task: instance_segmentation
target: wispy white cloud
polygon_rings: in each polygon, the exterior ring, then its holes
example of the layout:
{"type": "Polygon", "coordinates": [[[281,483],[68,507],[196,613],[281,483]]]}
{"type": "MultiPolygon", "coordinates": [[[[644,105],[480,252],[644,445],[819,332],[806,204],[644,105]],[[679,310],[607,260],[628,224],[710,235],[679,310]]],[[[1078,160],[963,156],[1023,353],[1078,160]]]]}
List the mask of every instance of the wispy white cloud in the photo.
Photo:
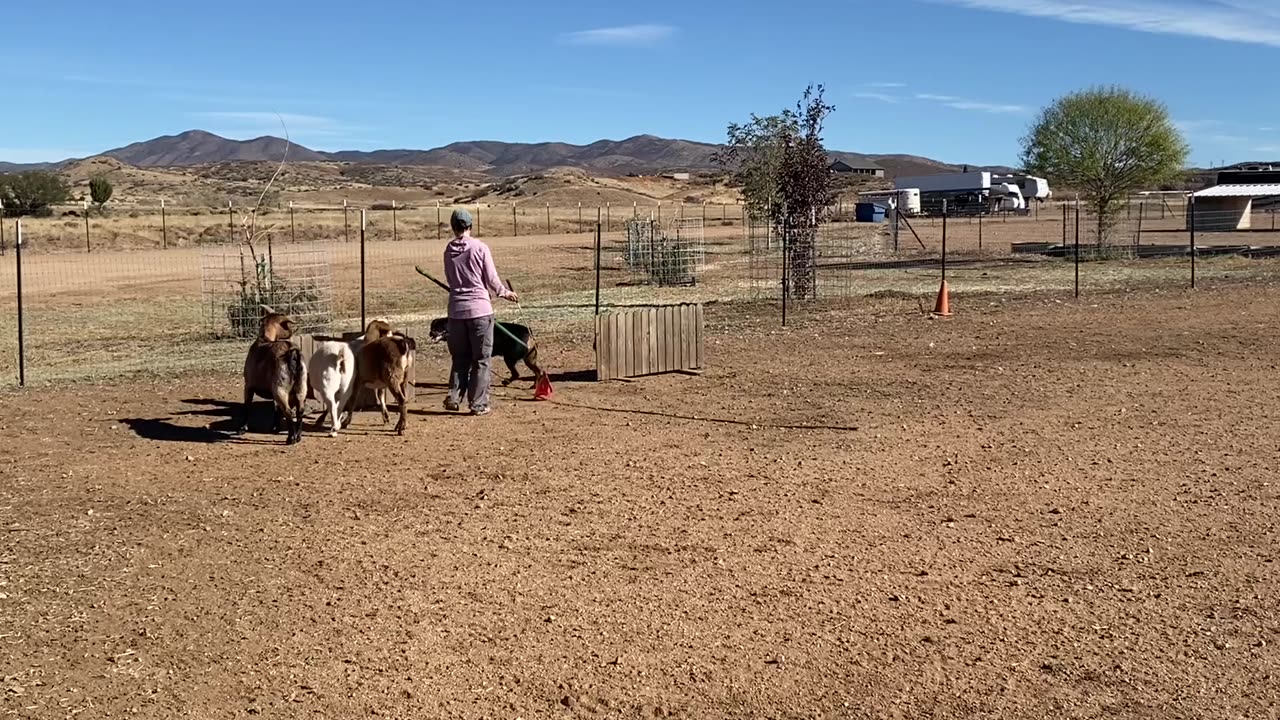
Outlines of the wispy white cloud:
{"type": "Polygon", "coordinates": [[[867,84],[867,87],[891,89],[898,88],[903,88],[907,87],[907,83],[897,82],[875,82],[867,84]]]}
{"type": "Polygon", "coordinates": [[[957,110],[982,112],[996,114],[1018,114],[1028,112],[1028,108],[1022,105],[974,100],[955,96],[924,93],[917,93],[914,98],[921,100],[935,102],[957,110]]]}
{"type": "Polygon", "coordinates": [[[659,24],[635,24],[631,25],[593,29],[568,33],[561,36],[562,41],[572,44],[581,45],[625,47],[648,47],[656,45],[672,37],[676,32],[676,27],[659,24]]]}
{"type": "Polygon", "coordinates": [[[293,142],[318,150],[346,149],[350,146],[377,144],[368,137],[373,128],[365,126],[348,124],[338,119],[323,116],[293,113],[277,113],[266,111],[209,111],[186,113],[188,117],[201,124],[207,130],[221,136],[241,140],[265,136],[283,136],[285,128],[293,142]]]}
{"type": "Polygon", "coordinates": [[[236,123],[253,124],[274,124],[278,126],[282,121],[288,126],[292,126],[308,128],[329,128],[340,124],[334,119],[320,116],[289,113],[279,113],[256,111],[209,111],[188,113],[194,118],[236,123]]]}
{"type": "Polygon", "coordinates": [[[1188,134],[1223,126],[1222,121],[1214,120],[1196,120],[1174,119],[1173,123],[1176,128],[1182,132],[1188,134]]]}
{"type": "Polygon", "coordinates": [[[596,98],[619,99],[636,98],[641,96],[640,92],[613,88],[606,88],[582,86],[560,85],[535,85],[535,89],[557,94],[587,98],[596,98]]]}
{"type": "Polygon", "coordinates": [[[1112,26],[1142,32],[1207,38],[1230,42],[1249,43],[1280,47],[1280,4],[1272,0],[929,0],[935,3],[1056,20],[1073,23],[1112,26]]]}
{"type": "Polygon", "coordinates": [[[900,102],[901,98],[884,93],[876,92],[857,92],[852,95],[858,98],[878,101],[891,104],[896,104],[900,102]]]}

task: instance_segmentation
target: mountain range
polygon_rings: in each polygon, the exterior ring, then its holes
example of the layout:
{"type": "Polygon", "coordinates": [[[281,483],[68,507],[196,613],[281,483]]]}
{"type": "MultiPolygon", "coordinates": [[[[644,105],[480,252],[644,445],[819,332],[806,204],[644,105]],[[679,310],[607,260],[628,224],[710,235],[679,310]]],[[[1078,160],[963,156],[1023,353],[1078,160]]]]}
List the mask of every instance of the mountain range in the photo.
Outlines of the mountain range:
{"type": "MultiPolygon", "coordinates": [[[[642,135],[619,141],[603,140],[584,145],[554,142],[536,143],[511,143],[495,141],[459,142],[428,150],[400,149],[322,152],[291,143],[288,147],[289,162],[336,162],[357,164],[443,167],[503,177],[536,172],[555,167],[571,167],[602,175],[642,174],[669,171],[699,171],[716,169],[714,156],[720,145],[642,135]]],[[[140,168],[179,167],[226,163],[280,161],[287,145],[284,139],[268,136],[242,141],[229,139],[201,130],[191,130],[176,135],[164,136],[106,151],[100,154],[140,168]]],[[[871,155],[832,151],[831,156],[855,165],[879,165],[890,176],[957,171],[961,166],[910,155],[871,155]]],[[[61,162],[22,165],[0,162],[0,172],[30,169],[56,169],[76,161],[71,159],[61,162]]]]}

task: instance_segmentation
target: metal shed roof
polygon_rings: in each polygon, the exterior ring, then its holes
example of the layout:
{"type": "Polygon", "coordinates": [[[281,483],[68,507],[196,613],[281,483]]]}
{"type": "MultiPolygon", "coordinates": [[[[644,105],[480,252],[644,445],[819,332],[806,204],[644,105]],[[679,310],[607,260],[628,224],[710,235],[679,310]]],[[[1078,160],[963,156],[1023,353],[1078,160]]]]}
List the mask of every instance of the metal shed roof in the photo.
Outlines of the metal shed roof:
{"type": "Polygon", "coordinates": [[[1198,198],[1205,197],[1259,197],[1280,196],[1280,183],[1270,183],[1266,184],[1226,184],[1213,187],[1193,193],[1193,196],[1198,198]]]}

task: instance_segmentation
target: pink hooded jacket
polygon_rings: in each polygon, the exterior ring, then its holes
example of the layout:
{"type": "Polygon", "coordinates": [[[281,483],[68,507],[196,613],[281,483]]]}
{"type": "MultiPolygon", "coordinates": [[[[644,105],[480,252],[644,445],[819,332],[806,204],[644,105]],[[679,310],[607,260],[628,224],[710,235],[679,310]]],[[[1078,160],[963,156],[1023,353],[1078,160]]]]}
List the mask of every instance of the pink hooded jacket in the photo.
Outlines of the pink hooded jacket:
{"type": "Polygon", "coordinates": [[[490,293],[508,300],[512,294],[499,277],[489,249],[484,243],[472,237],[468,231],[450,241],[444,249],[444,270],[447,284],[451,288],[448,307],[448,318],[461,320],[488,316],[495,313],[490,298],[490,293]]]}

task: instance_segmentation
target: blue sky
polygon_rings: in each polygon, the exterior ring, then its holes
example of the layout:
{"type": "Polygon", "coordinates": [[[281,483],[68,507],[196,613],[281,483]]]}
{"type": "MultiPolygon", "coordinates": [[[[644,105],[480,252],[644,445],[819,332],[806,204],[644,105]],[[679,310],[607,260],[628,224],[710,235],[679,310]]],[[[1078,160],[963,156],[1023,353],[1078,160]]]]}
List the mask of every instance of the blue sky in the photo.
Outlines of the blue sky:
{"type": "Polygon", "coordinates": [[[71,0],[63,3],[25,4],[6,10],[0,64],[5,112],[0,113],[0,160],[25,163],[83,155],[196,127],[239,139],[282,132],[274,114],[282,114],[294,140],[317,149],[426,148],[464,139],[583,142],[645,134],[721,142],[726,123],[791,105],[809,81],[824,83],[836,110],[825,133],[829,148],[861,152],[919,154],[953,162],[1014,163],[1021,136],[1038,108],[1065,92],[1095,84],[1120,83],[1163,100],[1190,140],[1196,165],[1280,157],[1280,0],[798,0],[788,3],[651,0],[642,4],[565,0],[553,4],[493,0],[475,5],[403,0],[362,5],[330,0],[222,0],[217,3],[71,0]],[[797,24],[792,11],[811,13],[797,24]]]}

